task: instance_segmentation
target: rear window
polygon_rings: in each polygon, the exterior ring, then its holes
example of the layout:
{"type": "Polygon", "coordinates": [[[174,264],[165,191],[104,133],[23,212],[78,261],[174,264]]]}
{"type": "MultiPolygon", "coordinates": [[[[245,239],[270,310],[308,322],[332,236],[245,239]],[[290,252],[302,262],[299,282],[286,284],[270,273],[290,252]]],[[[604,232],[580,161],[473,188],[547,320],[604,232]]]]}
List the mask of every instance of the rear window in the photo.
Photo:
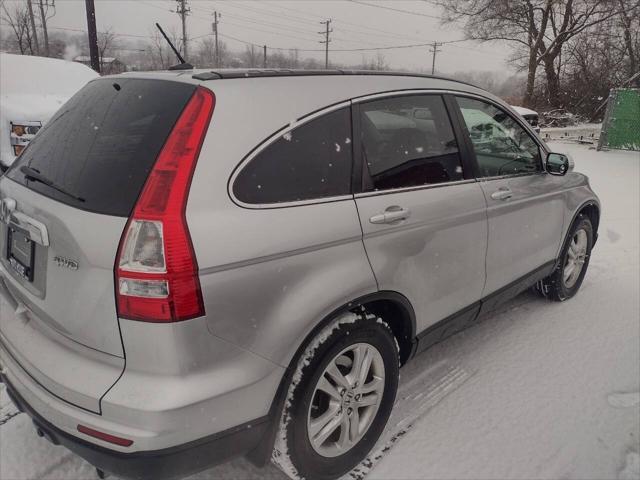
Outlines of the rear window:
{"type": "Polygon", "coordinates": [[[160,151],[175,122],[195,89],[195,85],[159,80],[110,78],[97,80],[88,84],[67,102],[35,137],[6,175],[12,179],[41,194],[72,206],[97,213],[118,216],[129,216],[160,151]],[[21,166],[29,166],[54,184],[58,190],[39,182],[28,180],[20,170],[21,166]]]}

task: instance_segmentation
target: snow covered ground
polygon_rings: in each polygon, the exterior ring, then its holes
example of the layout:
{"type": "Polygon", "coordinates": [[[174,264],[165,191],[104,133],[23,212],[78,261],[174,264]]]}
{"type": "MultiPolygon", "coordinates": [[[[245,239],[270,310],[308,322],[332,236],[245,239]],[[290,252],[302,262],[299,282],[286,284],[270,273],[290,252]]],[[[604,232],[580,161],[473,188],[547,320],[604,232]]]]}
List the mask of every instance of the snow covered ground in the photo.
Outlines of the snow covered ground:
{"type": "MultiPolygon", "coordinates": [[[[598,244],[594,250],[588,274],[577,297],[565,303],[550,303],[528,292],[518,296],[480,324],[430,349],[403,369],[398,401],[378,453],[353,477],[373,479],[591,479],[640,479],[640,152],[597,152],[584,145],[555,143],[553,149],[573,154],[577,170],[587,173],[604,206],[598,244]]],[[[16,415],[4,392],[0,397],[0,478],[4,480],[33,479],[97,479],[94,469],[64,449],[37,437],[26,415],[16,415]]],[[[241,458],[189,478],[195,479],[284,479],[274,466],[259,470],[241,458]]]]}

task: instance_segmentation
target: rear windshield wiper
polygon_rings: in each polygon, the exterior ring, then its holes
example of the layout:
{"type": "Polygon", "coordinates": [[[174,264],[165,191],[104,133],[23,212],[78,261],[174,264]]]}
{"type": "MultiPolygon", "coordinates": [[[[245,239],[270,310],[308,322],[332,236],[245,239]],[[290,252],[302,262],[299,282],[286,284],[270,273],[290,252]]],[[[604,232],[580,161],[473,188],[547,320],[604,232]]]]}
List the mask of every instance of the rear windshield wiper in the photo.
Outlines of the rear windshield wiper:
{"type": "Polygon", "coordinates": [[[20,171],[25,175],[25,179],[38,182],[48,186],[49,187],[80,202],[85,202],[85,199],[67,191],[63,188],[57,185],[52,181],[42,174],[37,170],[31,167],[25,165],[20,167],[20,171]]]}

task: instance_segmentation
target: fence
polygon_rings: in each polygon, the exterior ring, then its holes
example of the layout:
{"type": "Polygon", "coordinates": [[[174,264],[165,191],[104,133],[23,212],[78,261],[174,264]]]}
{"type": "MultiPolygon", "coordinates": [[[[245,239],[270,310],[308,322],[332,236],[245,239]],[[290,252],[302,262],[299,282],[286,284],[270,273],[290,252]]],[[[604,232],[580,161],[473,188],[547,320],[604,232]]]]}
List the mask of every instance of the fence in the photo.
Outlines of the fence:
{"type": "Polygon", "coordinates": [[[640,89],[633,88],[611,90],[608,101],[599,141],[598,146],[598,150],[609,148],[640,151],[640,89]]]}

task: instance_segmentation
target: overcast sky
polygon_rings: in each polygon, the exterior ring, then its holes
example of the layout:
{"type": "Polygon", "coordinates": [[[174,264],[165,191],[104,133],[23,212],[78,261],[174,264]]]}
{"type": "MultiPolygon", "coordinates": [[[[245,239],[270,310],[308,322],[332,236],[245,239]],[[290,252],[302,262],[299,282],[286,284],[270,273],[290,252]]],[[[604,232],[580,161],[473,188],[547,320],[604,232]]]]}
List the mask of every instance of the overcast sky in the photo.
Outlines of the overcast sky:
{"type": "MultiPolygon", "coordinates": [[[[444,42],[461,39],[464,35],[460,25],[442,25],[438,18],[442,13],[439,8],[424,0],[267,0],[188,0],[191,11],[187,21],[188,35],[192,44],[212,31],[213,10],[221,14],[219,31],[230,48],[237,50],[244,49],[244,45],[230,37],[270,47],[300,48],[300,55],[324,60],[324,52],[305,52],[301,50],[320,50],[325,47],[317,42],[322,39],[318,33],[325,28],[319,23],[327,18],[333,19],[330,50],[394,46],[425,43],[435,41],[444,42]],[[413,12],[404,13],[393,9],[413,12]]],[[[99,32],[108,28],[121,35],[149,35],[156,21],[170,30],[180,31],[180,19],[176,12],[176,0],[96,0],[96,18],[99,32]]],[[[511,70],[505,62],[510,50],[503,44],[491,43],[462,42],[442,45],[437,57],[436,70],[447,73],[466,70],[499,70],[507,72],[511,70]]],[[[431,70],[431,47],[422,47],[382,50],[385,60],[390,67],[417,70],[431,70]]],[[[81,0],[56,0],[57,13],[50,21],[50,26],[86,30],[85,2],[81,0]]],[[[360,63],[364,56],[371,58],[377,56],[375,51],[346,52],[332,51],[329,59],[338,63],[360,63]]]]}

